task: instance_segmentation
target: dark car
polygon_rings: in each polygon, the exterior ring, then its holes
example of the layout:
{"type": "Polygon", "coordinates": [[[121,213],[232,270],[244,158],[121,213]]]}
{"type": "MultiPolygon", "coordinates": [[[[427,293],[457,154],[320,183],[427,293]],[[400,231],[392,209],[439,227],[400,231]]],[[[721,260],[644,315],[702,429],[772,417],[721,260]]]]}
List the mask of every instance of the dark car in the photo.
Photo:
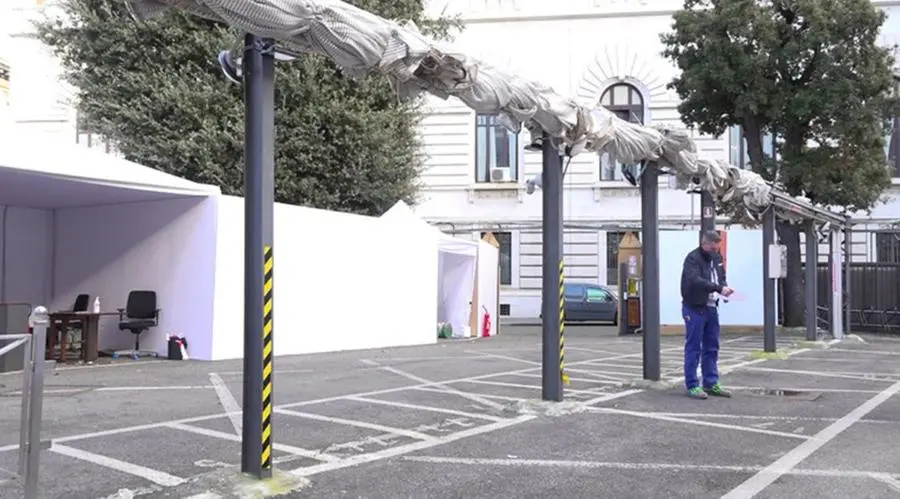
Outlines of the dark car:
{"type": "Polygon", "coordinates": [[[566,282],[564,286],[565,305],[565,316],[566,322],[610,322],[616,325],[618,318],[618,299],[616,293],[608,287],[588,283],[566,282]]]}

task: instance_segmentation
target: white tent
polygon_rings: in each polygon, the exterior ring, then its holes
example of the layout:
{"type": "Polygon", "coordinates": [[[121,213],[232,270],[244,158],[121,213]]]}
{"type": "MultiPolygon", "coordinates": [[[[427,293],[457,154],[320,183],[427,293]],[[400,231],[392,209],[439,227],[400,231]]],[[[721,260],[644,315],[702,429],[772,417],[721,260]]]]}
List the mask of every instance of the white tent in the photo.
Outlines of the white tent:
{"type": "Polygon", "coordinates": [[[421,239],[431,243],[434,252],[438,255],[436,294],[438,309],[435,322],[446,322],[451,324],[455,336],[469,336],[469,316],[472,304],[475,270],[479,247],[477,242],[464,240],[447,235],[418,217],[406,203],[399,201],[380,218],[394,227],[403,228],[411,238],[421,239]]]}
{"type": "MultiPolygon", "coordinates": [[[[243,355],[243,199],[222,195],[217,187],[201,185],[83,147],[49,146],[3,135],[0,139],[0,303],[44,304],[51,311],[70,309],[78,293],[100,298],[102,312],[114,312],[100,319],[99,349],[127,349],[134,345],[132,334],[118,330],[115,310],[124,306],[130,290],[155,290],[160,310],[160,324],[142,337],[141,348],[166,353],[165,334],[187,336],[191,358],[209,360],[239,358],[243,355]]],[[[455,316],[468,297],[452,293],[437,300],[438,266],[443,265],[445,277],[461,284],[447,289],[472,288],[473,243],[446,238],[423,222],[416,231],[407,224],[389,224],[380,219],[277,204],[274,211],[275,295],[275,355],[435,343],[437,317],[455,316]],[[441,255],[435,248],[441,238],[441,255]]]]}
{"type": "MultiPolygon", "coordinates": [[[[75,296],[84,292],[100,299],[102,312],[114,312],[125,305],[129,290],[156,290],[161,323],[142,338],[142,348],[165,352],[165,333],[177,333],[193,337],[195,331],[209,330],[212,323],[212,279],[215,263],[215,225],[217,188],[191,182],[79,146],[50,145],[33,142],[24,137],[5,136],[0,139],[0,303],[43,304],[51,311],[71,308],[75,296]]],[[[134,339],[131,334],[117,329],[117,317],[112,315],[101,318],[99,348],[131,348],[134,339]]],[[[202,358],[209,355],[212,345],[199,341],[190,348],[202,358]]]]}

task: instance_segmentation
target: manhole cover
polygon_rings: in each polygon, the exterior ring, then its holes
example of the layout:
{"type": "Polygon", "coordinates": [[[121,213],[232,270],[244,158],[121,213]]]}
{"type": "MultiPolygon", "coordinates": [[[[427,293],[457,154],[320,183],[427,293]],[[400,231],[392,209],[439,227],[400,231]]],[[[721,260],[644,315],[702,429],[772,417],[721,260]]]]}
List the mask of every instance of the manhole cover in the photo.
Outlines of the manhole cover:
{"type": "Polygon", "coordinates": [[[796,390],[773,388],[757,388],[749,390],[750,395],[763,396],[777,398],[782,398],[786,400],[813,401],[822,396],[822,392],[796,390]]]}

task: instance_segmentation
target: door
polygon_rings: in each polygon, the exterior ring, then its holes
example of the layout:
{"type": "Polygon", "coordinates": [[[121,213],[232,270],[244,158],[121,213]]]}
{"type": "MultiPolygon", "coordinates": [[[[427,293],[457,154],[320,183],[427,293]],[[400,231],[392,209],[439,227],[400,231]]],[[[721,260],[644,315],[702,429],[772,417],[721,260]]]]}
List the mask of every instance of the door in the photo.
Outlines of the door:
{"type": "Polygon", "coordinates": [[[580,321],[587,320],[586,315],[586,303],[585,286],[581,284],[569,283],[564,283],[565,317],[565,321],[580,321]]]}
{"type": "Polygon", "coordinates": [[[617,307],[613,295],[608,291],[597,286],[588,286],[586,290],[586,304],[588,320],[607,321],[614,321],[617,307]]]}

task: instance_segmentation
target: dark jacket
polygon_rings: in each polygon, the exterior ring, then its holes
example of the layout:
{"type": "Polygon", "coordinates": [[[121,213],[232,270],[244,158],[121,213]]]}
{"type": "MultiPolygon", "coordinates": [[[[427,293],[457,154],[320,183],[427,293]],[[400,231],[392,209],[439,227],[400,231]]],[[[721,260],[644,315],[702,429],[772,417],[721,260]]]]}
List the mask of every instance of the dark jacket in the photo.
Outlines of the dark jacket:
{"type": "Polygon", "coordinates": [[[708,254],[698,247],[689,253],[685,257],[681,278],[681,292],[683,305],[698,307],[708,305],[709,293],[716,292],[722,293],[723,287],[727,286],[726,272],[719,253],[708,254]],[[715,266],[718,276],[718,284],[712,283],[710,264],[711,260],[715,266]]]}

